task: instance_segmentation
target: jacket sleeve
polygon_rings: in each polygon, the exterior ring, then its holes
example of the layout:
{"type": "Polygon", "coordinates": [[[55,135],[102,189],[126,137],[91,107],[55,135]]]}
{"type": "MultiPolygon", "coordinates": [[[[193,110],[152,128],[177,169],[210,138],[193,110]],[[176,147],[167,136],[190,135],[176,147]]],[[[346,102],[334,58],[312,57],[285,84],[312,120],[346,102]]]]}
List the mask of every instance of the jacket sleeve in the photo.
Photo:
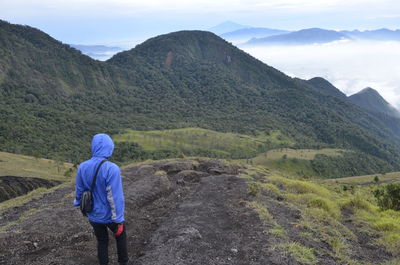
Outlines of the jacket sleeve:
{"type": "Polygon", "coordinates": [[[111,210],[111,216],[112,222],[119,223],[124,222],[124,207],[125,209],[122,181],[119,166],[114,165],[110,167],[106,178],[106,182],[107,200],[110,206],[111,210]]]}
{"type": "Polygon", "coordinates": [[[75,206],[79,206],[80,204],[80,200],[81,196],[84,191],[84,188],[82,180],[81,171],[79,167],[78,170],[76,177],[76,185],[75,198],[73,204],[75,206]]]}

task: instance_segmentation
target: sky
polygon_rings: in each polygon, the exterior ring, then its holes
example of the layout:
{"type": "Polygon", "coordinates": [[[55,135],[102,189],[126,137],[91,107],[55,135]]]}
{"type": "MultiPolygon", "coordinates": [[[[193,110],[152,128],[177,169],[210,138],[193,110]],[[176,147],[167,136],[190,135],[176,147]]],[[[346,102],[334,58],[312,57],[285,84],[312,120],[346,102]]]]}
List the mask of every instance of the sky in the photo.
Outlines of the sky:
{"type": "Polygon", "coordinates": [[[267,27],[292,30],[313,27],[320,27],[334,29],[374,29],[383,27],[392,28],[400,28],[400,2],[395,0],[229,0],[81,0],[0,0],[0,18],[12,23],[25,24],[36,27],[48,33],[62,42],[82,44],[123,42],[130,41],[139,41],[158,34],[185,29],[207,29],[226,20],[234,21],[240,24],[263,27],[267,27]]]}
{"type": "MultiPolygon", "coordinates": [[[[330,29],[376,29],[381,28],[400,29],[400,0],[169,0],[38,0],[0,0],[0,19],[19,24],[24,24],[39,28],[64,43],[81,44],[102,44],[130,48],[152,36],[185,29],[197,29],[206,30],[218,24],[229,20],[240,24],[259,27],[293,30],[315,27],[330,29]]],[[[400,47],[399,43],[382,43],[335,43],[327,45],[313,45],[294,47],[274,47],[245,50],[254,56],[289,75],[304,78],[319,76],[326,78],[344,92],[349,95],[369,86],[375,88],[392,104],[400,108],[400,47]]]]}

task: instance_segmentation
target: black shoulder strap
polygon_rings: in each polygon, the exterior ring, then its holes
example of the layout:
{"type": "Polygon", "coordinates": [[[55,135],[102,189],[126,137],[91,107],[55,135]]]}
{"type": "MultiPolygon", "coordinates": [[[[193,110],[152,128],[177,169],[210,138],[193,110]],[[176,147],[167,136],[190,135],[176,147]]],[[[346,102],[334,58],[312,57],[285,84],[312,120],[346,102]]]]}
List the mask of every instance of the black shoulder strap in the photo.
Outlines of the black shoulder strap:
{"type": "Polygon", "coordinates": [[[93,178],[90,190],[91,194],[92,193],[95,185],[98,173],[100,168],[103,163],[107,161],[108,160],[102,160],[98,166],[95,173],[94,178],[93,178]]]}

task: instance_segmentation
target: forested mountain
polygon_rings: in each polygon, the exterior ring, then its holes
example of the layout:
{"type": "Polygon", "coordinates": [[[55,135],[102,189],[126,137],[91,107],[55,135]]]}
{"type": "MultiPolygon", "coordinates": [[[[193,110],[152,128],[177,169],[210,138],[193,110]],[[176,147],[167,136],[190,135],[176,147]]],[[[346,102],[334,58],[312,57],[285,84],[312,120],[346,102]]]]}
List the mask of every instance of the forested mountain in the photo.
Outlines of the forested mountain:
{"type": "Polygon", "coordinates": [[[249,134],[278,130],[295,141],[297,147],[315,147],[332,146],[358,150],[374,157],[389,169],[399,169],[400,122],[396,119],[371,113],[347,101],[320,91],[317,87],[289,77],[245,53],[212,33],[199,31],[182,31],[159,36],[148,40],[131,50],[119,53],[106,62],[95,61],[76,50],[53,39],[45,33],[29,27],[0,22],[0,113],[0,149],[4,151],[19,152],[49,157],[57,157],[77,161],[88,154],[91,135],[101,131],[114,134],[128,128],[139,130],[188,127],[198,127],[249,134]]]}
{"type": "Polygon", "coordinates": [[[353,103],[368,110],[376,112],[384,113],[390,116],[397,117],[395,118],[400,118],[400,112],[387,102],[377,91],[373,89],[368,87],[357,93],[349,97],[349,100],[353,103]]]}
{"type": "Polygon", "coordinates": [[[337,88],[330,83],[330,82],[323,78],[319,77],[315,77],[308,80],[302,80],[297,78],[297,80],[304,83],[304,84],[312,86],[320,92],[324,94],[336,97],[343,100],[347,99],[347,96],[337,88]]]}

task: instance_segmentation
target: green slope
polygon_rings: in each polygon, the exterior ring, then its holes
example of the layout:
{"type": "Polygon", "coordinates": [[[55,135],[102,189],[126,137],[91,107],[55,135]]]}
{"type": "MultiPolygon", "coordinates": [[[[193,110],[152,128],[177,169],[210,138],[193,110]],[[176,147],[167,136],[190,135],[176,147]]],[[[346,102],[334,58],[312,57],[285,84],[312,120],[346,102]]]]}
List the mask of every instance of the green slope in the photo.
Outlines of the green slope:
{"type": "Polygon", "coordinates": [[[176,157],[180,155],[193,156],[201,156],[223,158],[250,158],[266,150],[283,146],[290,146],[295,145],[293,141],[283,136],[281,132],[277,131],[271,131],[269,135],[261,133],[255,136],[251,136],[233,133],[224,133],[198,128],[185,128],[181,129],[146,131],[127,130],[122,134],[114,135],[114,139],[117,144],[117,149],[127,148],[131,144],[131,152],[130,156],[124,156],[121,160],[133,160],[142,158],[157,158],[157,156],[176,157]]]}
{"type": "Polygon", "coordinates": [[[191,127],[198,127],[224,132],[233,132],[255,136],[259,131],[267,135],[276,129],[295,141],[297,147],[333,147],[359,150],[386,161],[388,167],[399,168],[400,122],[389,117],[382,119],[346,101],[321,93],[316,89],[291,78],[255,59],[212,33],[199,31],[183,31],[155,37],[129,51],[118,54],[106,62],[98,62],[55,40],[44,33],[33,28],[0,22],[0,53],[2,60],[0,73],[0,120],[0,149],[6,151],[64,158],[73,161],[78,161],[89,155],[90,136],[97,132],[117,134],[128,128],[136,130],[152,130],[191,127]]]}

